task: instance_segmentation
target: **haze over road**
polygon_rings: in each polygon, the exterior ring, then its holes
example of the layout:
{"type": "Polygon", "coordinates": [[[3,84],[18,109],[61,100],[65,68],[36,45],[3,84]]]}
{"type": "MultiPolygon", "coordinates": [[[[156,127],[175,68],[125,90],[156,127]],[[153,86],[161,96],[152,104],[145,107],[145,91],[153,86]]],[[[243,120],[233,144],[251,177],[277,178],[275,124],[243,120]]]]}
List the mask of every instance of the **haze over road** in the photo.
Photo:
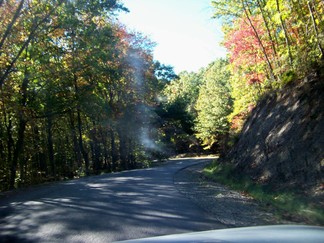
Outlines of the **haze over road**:
{"type": "Polygon", "coordinates": [[[168,234],[224,228],[225,227],[191,201],[178,192],[173,183],[173,176],[179,170],[190,165],[212,160],[207,158],[201,159],[184,159],[172,160],[164,165],[152,168],[84,178],[60,183],[35,187],[16,193],[10,193],[0,199],[0,241],[33,242],[106,242],[168,234]]]}

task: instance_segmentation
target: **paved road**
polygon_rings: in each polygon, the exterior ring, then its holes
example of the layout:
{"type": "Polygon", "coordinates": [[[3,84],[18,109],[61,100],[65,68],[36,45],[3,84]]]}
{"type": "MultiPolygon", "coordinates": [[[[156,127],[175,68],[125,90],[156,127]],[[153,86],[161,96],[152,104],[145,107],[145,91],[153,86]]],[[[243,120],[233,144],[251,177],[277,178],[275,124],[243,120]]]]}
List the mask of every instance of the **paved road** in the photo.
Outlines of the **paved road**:
{"type": "Polygon", "coordinates": [[[175,187],[173,181],[173,175],[182,168],[194,164],[204,162],[211,159],[180,159],[171,161],[162,166],[152,168],[91,177],[60,183],[35,187],[16,193],[12,193],[0,198],[0,242],[107,242],[161,235],[221,228],[225,227],[189,199],[183,196],[175,187]]]}

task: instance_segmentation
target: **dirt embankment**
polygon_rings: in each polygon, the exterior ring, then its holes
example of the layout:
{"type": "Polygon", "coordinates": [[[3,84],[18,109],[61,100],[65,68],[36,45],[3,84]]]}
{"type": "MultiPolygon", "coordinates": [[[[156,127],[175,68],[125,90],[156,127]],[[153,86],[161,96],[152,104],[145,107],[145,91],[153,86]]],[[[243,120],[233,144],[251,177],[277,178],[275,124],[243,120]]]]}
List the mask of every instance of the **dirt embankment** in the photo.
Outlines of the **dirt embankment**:
{"type": "Polygon", "coordinates": [[[324,80],[323,76],[317,75],[311,75],[306,78],[297,82],[293,82],[289,86],[278,92],[274,92],[264,97],[254,109],[244,126],[239,139],[236,145],[232,150],[224,159],[224,161],[229,161],[235,164],[236,170],[240,173],[244,173],[254,180],[260,183],[271,185],[274,188],[297,188],[312,192],[312,195],[323,194],[324,154],[324,80]]]}

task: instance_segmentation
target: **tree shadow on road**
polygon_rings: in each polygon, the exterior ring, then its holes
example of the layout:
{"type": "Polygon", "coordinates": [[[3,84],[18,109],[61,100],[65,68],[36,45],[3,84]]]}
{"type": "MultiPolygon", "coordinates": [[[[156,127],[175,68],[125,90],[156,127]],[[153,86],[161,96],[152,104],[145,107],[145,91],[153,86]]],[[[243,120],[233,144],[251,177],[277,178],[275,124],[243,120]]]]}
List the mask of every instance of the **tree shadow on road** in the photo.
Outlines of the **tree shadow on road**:
{"type": "Polygon", "coordinates": [[[30,241],[82,242],[87,241],[112,241],[176,233],[224,228],[222,225],[178,192],[173,183],[173,173],[186,164],[200,161],[193,161],[179,160],[174,164],[143,170],[131,171],[107,175],[92,177],[41,187],[27,193],[23,193],[4,200],[0,201],[0,213],[1,217],[0,224],[2,231],[0,235],[5,239],[14,236],[18,236],[30,241]]]}

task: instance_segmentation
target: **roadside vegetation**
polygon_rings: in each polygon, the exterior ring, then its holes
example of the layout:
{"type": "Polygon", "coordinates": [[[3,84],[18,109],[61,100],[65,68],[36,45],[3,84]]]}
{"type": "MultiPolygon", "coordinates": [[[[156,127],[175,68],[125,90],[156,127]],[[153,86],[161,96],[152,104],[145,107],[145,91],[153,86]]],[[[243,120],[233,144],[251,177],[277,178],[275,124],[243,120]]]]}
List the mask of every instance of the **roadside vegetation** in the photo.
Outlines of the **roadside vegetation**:
{"type": "Polygon", "coordinates": [[[140,33],[130,31],[116,20],[119,11],[128,11],[121,1],[110,0],[106,1],[69,1],[57,0],[45,1],[23,0],[6,0],[0,3],[0,191],[50,181],[135,168],[141,166],[147,166],[155,155],[160,156],[162,149],[158,148],[160,135],[156,130],[159,125],[154,110],[158,103],[156,98],[168,80],[175,76],[173,69],[153,60],[152,50],[155,44],[140,33]]]}
{"type": "Polygon", "coordinates": [[[279,218],[296,222],[300,222],[308,224],[324,225],[324,212],[323,208],[319,202],[315,201],[301,190],[287,190],[272,188],[271,186],[267,185],[258,184],[254,182],[248,177],[241,173],[239,173],[229,164],[225,164],[216,160],[204,169],[204,174],[208,179],[227,186],[231,189],[239,191],[252,197],[260,203],[260,205],[266,208],[277,215],[279,218]]]}
{"type": "MultiPolygon", "coordinates": [[[[285,1],[281,0],[219,0],[211,1],[216,18],[223,24],[224,39],[223,46],[228,50],[228,57],[216,60],[197,72],[183,72],[175,74],[172,67],[160,63],[153,58],[154,43],[142,34],[130,30],[118,22],[118,11],[128,11],[121,1],[90,1],[78,0],[72,1],[52,0],[48,1],[8,0],[0,3],[0,191],[43,182],[123,170],[147,166],[155,159],[162,159],[180,153],[220,153],[224,155],[236,142],[245,121],[262,97],[271,92],[276,92],[288,85],[292,86],[310,73],[315,73],[323,67],[324,51],[324,2],[320,0],[285,1]]],[[[297,197],[289,195],[271,194],[270,189],[260,193],[274,198],[272,202],[292,208],[297,197]]],[[[236,179],[230,167],[208,169],[208,174],[222,174],[230,181],[236,179]]],[[[313,210],[301,204],[298,210],[312,214],[313,210]]]]}
{"type": "MultiPolygon", "coordinates": [[[[228,52],[230,76],[229,81],[233,103],[232,112],[227,116],[229,123],[227,147],[232,149],[232,158],[228,150],[222,151],[224,156],[220,163],[216,162],[205,170],[207,176],[230,187],[247,193],[265,205],[271,205],[277,210],[278,214],[291,219],[301,220],[308,223],[324,224],[323,196],[316,197],[309,184],[317,185],[318,194],[322,195],[322,164],[323,148],[315,149],[320,143],[313,131],[309,132],[305,128],[313,125],[321,131],[321,108],[314,109],[314,119],[305,119],[303,124],[300,120],[293,121],[294,115],[286,116],[287,121],[280,121],[284,124],[301,124],[293,127],[296,134],[306,132],[309,136],[305,140],[301,134],[297,140],[288,142],[288,138],[283,136],[278,146],[271,144],[271,129],[280,127],[280,124],[266,124],[267,120],[273,123],[280,120],[271,118],[271,114],[278,116],[285,115],[273,112],[277,107],[265,106],[265,99],[272,97],[285,97],[285,101],[289,104],[289,94],[283,94],[286,92],[303,97],[302,93],[294,92],[294,88],[305,91],[305,97],[310,97],[314,94],[314,99],[309,98],[306,102],[311,102],[313,107],[320,107],[322,97],[314,91],[322,89],[324,58],[324,5],[322,1],[288,1],[274,0],[250,1],[240,0],[230,1],[218,0],[213,2],[216,18],[223,22],[224,39],[223,43],[228,52]],[[306,143],[310,151],[316,153],[310,162],[305,155],[308,166],[304,166],[301,158],[296,162],[296,154],[290,154],[295,145],[302,142],[306,143]],[[266,174],[257,176],[253,171],[262,171],[262,165],[271,168],[272,176],[277,173],[277,183],[270,184],[266,174]],[[250,138],[255,140],[253,147],[249,147],[249,143],[244,144],[237,144],[237,139],[248,134],[248,130],[250,138]],[[310,85],[318,88],[310,92],[311,87],[303,89],[301,83],[311,81],[310,85]],[[263,116],[259,113],[252,113],[255,108],[262,109],[258,106],[263,99],[263,116]],[[288,146],[290,153],[285,155],[280,147],[288,146]],[[288,187],[289,182],[293,177],[297,187],[288,187]],[[270,163],[272,154],[281,164],[270,163]],[[235,144],[246,147],[235,150],[235,144]],[[250,118],[248,125],[244,126],[246,119],[250,118]],[[252,131],[259,126],[258,134],[252,131]],[[269,127],[262,130],[262,124],[269,127]],[[299,175],[299,180],[296,171],[302,171],[299,175]],[[255,151],[264,151],[263,155],[255,151]],[[288,156],[295,156],[293,160],[288,156]],[[260,156],[264,157],[257,161],[260,156]],[[280,153],[279,157],[274,156],[280,153]]],[[[289,128],[285,127],[280,131],[288,134],[289,128]]],[[[283,105],[273,101],[271,105],[283,105]]],[[[312,110],[306,104],[304,109],[312,110]]],[[[285,109],[281,109],[281,113],[285,113],[285,109]]],[[[292,108],[286,106],[286,111],[292,108]]],[[[301,101],[296,98],[295,102],[301,101]]]]}

